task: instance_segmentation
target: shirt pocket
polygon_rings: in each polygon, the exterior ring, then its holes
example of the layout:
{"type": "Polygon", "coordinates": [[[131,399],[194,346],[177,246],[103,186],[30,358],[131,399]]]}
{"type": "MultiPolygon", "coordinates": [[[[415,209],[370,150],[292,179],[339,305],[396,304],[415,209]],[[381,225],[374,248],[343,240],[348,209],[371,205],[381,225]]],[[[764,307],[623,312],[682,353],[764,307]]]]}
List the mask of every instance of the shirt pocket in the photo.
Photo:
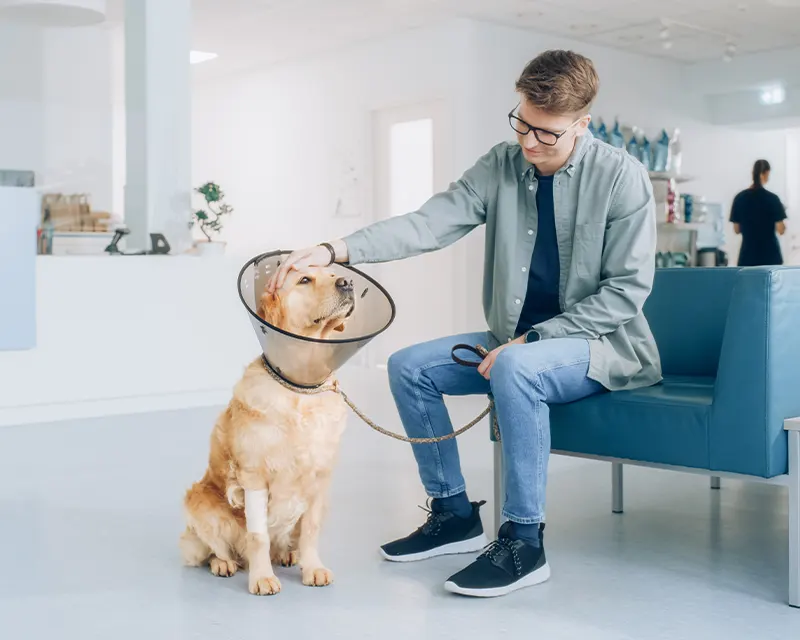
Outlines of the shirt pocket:
{"type": "Polygon", "coordinates": [[[576,225],[574,235],[573,257],[577,275],[598,282],[600,279],[605,230],[605,222],[592,222],[576,225]]]}

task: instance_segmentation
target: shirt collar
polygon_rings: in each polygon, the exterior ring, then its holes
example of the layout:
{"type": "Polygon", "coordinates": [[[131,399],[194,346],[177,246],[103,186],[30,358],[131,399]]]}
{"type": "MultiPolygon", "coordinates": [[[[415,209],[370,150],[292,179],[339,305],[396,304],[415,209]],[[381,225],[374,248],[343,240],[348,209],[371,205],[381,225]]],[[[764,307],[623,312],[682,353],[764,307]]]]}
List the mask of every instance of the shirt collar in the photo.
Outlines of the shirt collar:
{"type": "MultiPolygon", "coordinates": [[[[568,160],[556,173],[564,171],[570,176],[574,175],[575,169],[595,139],[592,132],[587,130],[584,135],[577,138],[576,143],[568,160]]],[[[534,172],[535,168],[531,163],[526,160],[523,154],[520,154],[523,169],[522,174],[523,178],[528,176],[529,172],[534,172]]]]}

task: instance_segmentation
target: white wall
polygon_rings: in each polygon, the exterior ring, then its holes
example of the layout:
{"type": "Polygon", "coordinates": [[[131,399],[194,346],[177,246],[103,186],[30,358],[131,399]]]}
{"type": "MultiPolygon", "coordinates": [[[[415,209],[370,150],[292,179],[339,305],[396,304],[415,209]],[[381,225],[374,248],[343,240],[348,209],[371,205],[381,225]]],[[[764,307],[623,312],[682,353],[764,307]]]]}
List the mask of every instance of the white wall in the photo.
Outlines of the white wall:
{"type": "Polygon", "coordinates": [[[90,193],[93,210],[112,211],[112,155],[111,32],[103,28],[92,27],[75,29],[44,29],[43,86],[44,118],[43,123],[44,155],[43,184],[63,193],[90,193]]]}
{"type": "MultiPolygon", "coordinates": [[[[227,82],[195,85],[193,123],[193,185],[212,179],[220,183],[236,210],[224,233],[229,252],[248,256],[268,248],[291,248],[345,233],[372,220],[369,188],[371,143],[370,112],[374,109],[435,99],[456,100],[461,89],[460,54],[464,49],[461,24],[455,23],[406,33],[293,64],[234,77],[227,82]],[[333,214],[338,196],[344,191],[350,165],[354,167],[361,187],[354,217],[335,219],[333,214]]],[[[460,108],[453,117],[460,118],[460,108]]]]}
{"type": "Polygon", "coordinates": [[[101,28],[59,29],[40,29],[0,23],[0,56],[4,62],[0,66],[0,168],[35,170],[37,187],[68,193],[91,193],[93,208],[100,210],[112,210],[112,158],[111,79],[109,31],[101,28]]]}
{"type": "Polygon", "coordinates": [[[42,120],[42,84],[43,49],[41,33],[37,30],[0,24],[0,82],[0,169],[36,170],[38,179],[44,163],[42,120]]]}

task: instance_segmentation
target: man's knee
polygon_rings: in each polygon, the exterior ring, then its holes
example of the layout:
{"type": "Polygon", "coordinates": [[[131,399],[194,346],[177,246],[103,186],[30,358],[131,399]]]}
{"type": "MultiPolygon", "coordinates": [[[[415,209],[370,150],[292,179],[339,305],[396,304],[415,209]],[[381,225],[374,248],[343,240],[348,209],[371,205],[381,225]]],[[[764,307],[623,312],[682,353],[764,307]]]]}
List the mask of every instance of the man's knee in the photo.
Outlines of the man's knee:
{"type": "Polygon", "coordinates": [[[392,354],[389,358],[387,363],[387,367],[390,383],[407,382],[411,381],[415,372],[419,367],[419,349],[415,346],[408,346],[392,354]]]}
{"type": "Polygon", "coordinates": [[[530,348],[526,353],[526,345],[512,344],[501,350],[497,356],[490,372],[490,380],[498,379],[507,380],[522,373],[524,359],[530,360],[530,348]]]}

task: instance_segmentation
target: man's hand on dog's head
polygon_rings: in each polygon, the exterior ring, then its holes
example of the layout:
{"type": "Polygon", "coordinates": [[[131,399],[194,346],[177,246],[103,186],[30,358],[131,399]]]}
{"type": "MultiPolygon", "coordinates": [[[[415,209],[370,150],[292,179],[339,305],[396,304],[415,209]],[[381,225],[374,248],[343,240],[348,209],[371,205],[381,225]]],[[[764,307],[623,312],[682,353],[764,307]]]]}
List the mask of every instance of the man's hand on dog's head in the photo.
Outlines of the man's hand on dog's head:
{"type": "MultiPolygon", "coordinates": [[[[324,267],[329,265],[331,261],[331,252],[323,246],[318,245],[294,251],[289,255],[269,281],[267,288],[267,293],[274,293],[283,286],[290,271],[303,271],[313,267],[324,267]]],[[[331,243],[334,248],[336,256],[336,261],[345,261],[347,257],[347,247],[343,240],[337,240],[331,243]]]]}
{"type": "Polygon", "coordinates": [[[326,266],[330,261],[330,252],[324,247],[316,246],[294,251],[290,254],[271,278],[267,286],[267,292],[273,293],[282,288],[290,271],[299,271],[307,269],[311,267],[319,267],[326,266]]]}

